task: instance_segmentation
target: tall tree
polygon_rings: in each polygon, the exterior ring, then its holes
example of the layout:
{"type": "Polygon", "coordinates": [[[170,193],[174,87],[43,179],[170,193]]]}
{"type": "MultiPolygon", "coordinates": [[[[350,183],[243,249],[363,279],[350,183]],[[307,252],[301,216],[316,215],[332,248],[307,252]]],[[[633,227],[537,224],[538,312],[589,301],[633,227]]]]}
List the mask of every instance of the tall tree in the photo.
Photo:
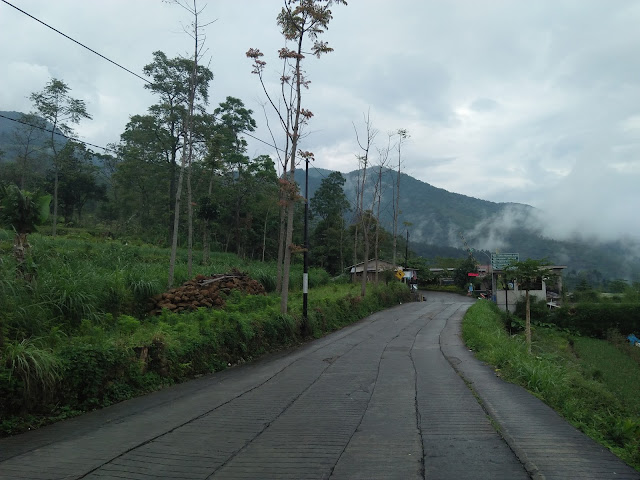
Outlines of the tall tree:
{"type": "Polygon", "coordinates": [[[74,131],[70,124],[78,124],[82,118],[89,119],[93,118],[87,113],[85,101],[73,98],[69,94],[70,88],[61,80],[52,78],[41,92],[32,93],[30,97],[39,115],[47,121],[52,127],[49,140],[49,146],[53,153],[52,158],[54,173],[53,209],[52,234],[55,238],[57,231],[58,202],[59,158],[60,147],[55,138],[56,133],[60,132],[68,137],[73,135],[74,131]]]}
{"type": "Polygon", "coordinates": [[[214,125],[210,134],[206,140],[206,154],[203,159],[203,167],[209,179],[207,193],[206,195],[202,195],[198,202],[197,214],[202,223],[203,241],[203,245],[202,264],[208,264],[210,253],[210,240],[211,234],[210,230],[213,223],[218,217],[220,213],[218,203],[214,197],[214,185],[224,170],[223,164],[223,160],[233,148],[232,142],[233,140],[228,131],[220,125],[214,125]]]}
{"type": "Polygon", "coordinates": [[[308,88],[310,82],[306,77],[302,68],[302,62],[308,50],[319,59],[322,54],[332,51],[326,42],[321,41],[317,38],[327,30],[332,14],[331,7],[335,4],[346,4],[345,0],[284,0],[284,5],[277,18],[277,22],[285,41],[293,43],[295,48],[282,47],[279,51],[279,56],[283,63],[283,72],[280,78],[281,91],[277,97],[270,95],[266,88],[263,74],[266,62],[262,60],[263,54],[259,49],[250,48],[245,55],[253,60],[253,73],[258,75],[264,91],[278,118],[279,123],[285,134],[284,153],[280,159],[283,175],[280,192],[281,212],[278,264],[278,283],[281,295],[281,313],[285,314],[287,310],[290,267],[293,244],[293,226],[295,201],[299,198],[295,181],[296,158],[302,127],[313,117],[310,111],[302,107],[302,88],[308,88]],[[312,42],[310,48],[306,48],[305,43],[306,39],[312,42]]]}
{"type": "MultiPolygon", "coordinates": [[[[197,120],[207,120],[204,110],[209,98],[208,88],[214,74],[206,67],[198,64],[196,60],[179,57],[170,59],[162,51],[155,51],[153,55],[153,62],[144,67],[144,73],[152,79],[152,83],[144,86],[158,96],[159,102],[149,108],[149,115],[154,119],[140,124],[150,133],[155,133],[157,143],[168,167],[169,189],[167,200],[167,209],[169,213],[168,238],[171,245],[176,234],[176,198],[180,204],[178,196],[178,186],[181,169],[184,178],[183,164],[178,164],[178,155],[186,168],[189,158],[188,145],[194,145],[187,141],[186,133],[191,125],[191,134],[197,131],[196,126],[197,120]],[[189,106],[193,103],[193,109],[189,106]]],[[[198,57],[201,53],[200,47],[196,46],[198,57]]],[[[192,26],[198,28],[196,14],[196,21],[192,26]]],[[[182,183],[180,183],[180,195],[182,195],[182,183]]],[[[199,40],[193,40],[197,46],[199,40]]]]}
{"type": "Polygon", "coordinates": [[[71,221],[76,213],[79,221],[81,221],[83,208],[90,200],[106,200],[106,187],[97,181],[98,168],[92,162],[93,152],[87,149],[84,144],[69,140],[60,152],[59,157],[59,204],[66,221],[71,221]]]}
{"type": "Polygon", "coordinates": [[[379,283],[379,263],[381,227],[380,217],[381,213],[381,202],[384,191],[383,173],[387,166],[389,159],[389,155],[391,148],[391,135],[388,135],[387,144],[384,148],[378,148],[378,154],[377,175],[374,190],[374,205],[376,209],[375,218],[375,233],[374,250],[375,272],[375,283],[379,283]]]}
{"type": "Polygon", "coordinates": [[[346,179],[340,172],[331,172],[321,183],[310,202],[312,213],[318,220],[313,233],[313,241],[312,257],[314,261],[334,275],[342,271],[344,266],[343,254],[344,224],[344,214],[351,207],[343,189],[346,179]]]}
{"type": "MultiPolygon", "coordinates": [[[[185,170],[190,174],[194,145],[195,132],[194,115],[198,107],[197,103],[200,99],[206,106],[208,102],[208,84],[212,77],[211,71],[204,69],[199,65],[199,61],[202,57],[205,38],[201,30],[204,26],[199,23],[202,9],[198,9],[196,0],[192,2],[175,0],[175,3],[185,9],[192,16],[192,22],[190,28],[187,32],[191,37],[194,43],[193,56],[191,60],[186,60],[190,65],[186,84],[182,87],[186,89],[186,104],[184,104],[186,108],[183,112],[183,147],[181,155],[181,162],[176,191],[174,213],[173,232],[171,248],[168,285],[170,289],[173,285],[178,238],[179,219],[183,181],[185,170]],[[202,78],[202,73],[211,75],[207,78],[202,78]]],[[[187,202],[188,212],[189,231],[188,235],[189,249],[188,269],[190,276],[192,267],[192,221],[193,215],[190,184],[188,181],[189,197],[187,202]]]]}
{"type": "Polygon", "coordinates": [[[233,187],[230,191],[233,197],[232,211],[236,249],[236,253],[240,254],[243,244],[240,238],[242,234],[241,216],[247,197],[252,192],[246,190],[247,183],[246,171],[249,166],[249,160],[246,154],[246,140],[241,136],[243,132],[255,131],[256,123],[250,114],[254,112],[245,108],[242,100],[232,97],[227,97],[214,112],[218,122],[218,130],[228,138],[228,147],[223,158],[227,172],[227,179],[233,187]]]}
{"type": "Polygon", "coordinates": [[[50,196],[37,193],[32,193],[19,189],[15,184],[0,187],[0,225],[14,229],[15,234],[13,250],[17,265],[16,276],[21,277],[25,276],[24,267],[25,256],[29,246],[27,239],[28,234],[35,230],[37,225],[45,222],[49,216],[50,196]]]}

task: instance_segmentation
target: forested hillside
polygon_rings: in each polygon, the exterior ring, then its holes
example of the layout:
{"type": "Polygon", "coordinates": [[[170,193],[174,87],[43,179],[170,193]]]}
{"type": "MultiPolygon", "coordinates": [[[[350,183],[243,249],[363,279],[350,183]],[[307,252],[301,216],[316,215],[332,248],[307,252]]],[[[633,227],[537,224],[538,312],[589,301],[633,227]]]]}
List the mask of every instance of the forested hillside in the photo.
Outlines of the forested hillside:
{"type": "MultiPolygon", "coordinates": [[[[582,280],[596,287],[604,287],[609,280],[623,278],[632,281],[640,281],[640,261],[637,244],[621,240],[613,242],[600,242],[595,239],[556,240],[547,234],[538,214],[532,206],[512,203],[497,203],[449,192],[401,173],[400,178],[400,192],[399,235],[405,238],[407,229],[410,235],[410,249],[417,255],[433,260],[438,257],[465,258],[468,254],[463,242],[476,251],[475,256],[480,263],[489,263],[490,252],[517,252],[524,258],[546,258],[555,263],[569,267],[563,274],[570,288],[582,280]]],[[[394,185],[397,180],[397,172],[383,168],[382,178],[380,222],[388,232],[392,230],[394,185]]],[[[359,171],[353,171],[345,175],[344,191],[351,206],[355,205],[359,171]]],[[[316,187],[331,171],[315,169],[310,171],[310,189],[313,193],[316,187]]],[[[370,175],[366,187],[367,197],[372,198],[376,180],[375,175],[370,175]]],[[[354,213],[352,208],[346,215],[347,221],[353,221],[354,213]]]]}
{"type": "MultiPolygon", "coordinates": [[[[101,154],[89,150],[81,144],[70,142],[60,167],[60,206],[65,226],[86,226],[102,235],[137,239],[157,245],[167,245],[170,240],[173,218],[172,211],[181,146],[177,131],[171,131],[171,116],[161,117],[159,106],[145,115],[134,115],[113,152],[101,154]]],[[[584,279],[596,287],[611,279],[624,278],[635,281],[640,265],[624,243],[599,244],[580,241],[560,241],[548,238],[528,205],[491,202],[446,191],[400,173],[399,242],[404,242],[408,229],[411,252],[433,261],[436,257],[463,258],[467,256],[460,233],[472,248],[483,251],[475,254],[479,262],[488,262],[488,254],[495,250],[519,252],[523,257],[546,258],[569,267],[565,273],[570,285],[584,279]]],[[[229,98],[215,109],[216,114],[202,117],[202,138],[198,146],[198,161],[194,162],[191,183],[196,226],[196,246],[205,250],[232,252],[248,258],[269,260],[277,257],[278,215],[278,180],[274,161],[266,155],[251,159],[245,155],[241,129],[251,127],[252,114],[239,99],[229,98]]],[[[0,166],[0,180],[52,192],[51,160],[47,153],[46,131],[0,117],[0,149],[4,152],[0,166]]],[[[311,261],[337,274],[354,262],[355,208],[359,170],[344,174],[343,190],[346,202],[341,227],[328,230],[336,238],[328,239],[323,231],[322,216],[312,208],[311,231],[311,261]]],[[[391,258],[392,207],[398,172],[384,168],[381,177],[380,225],[384,228],[381,250],[384,258],[391,258]]],[[[309,195],[310,199],[333,172],[311,167],[309,174],[309,195]]],[[[42,119],[13,112],[0,112],[4,116],[47,128],[42,119]]],[[[302,244],[302,205],[298,205],[294,240],[302,244]]],[[[365,190],[365,198],[372,203],[376,178],[370,174],[365,190]]],[[[303,195],[304,171],[298,170],[295,177],[303,195]]],[[[181,224],[186,227],[187,215],[182,215],[181,224]]],[[[61,146],[65,145],[64,137],[56,137],[61,146]]]]}

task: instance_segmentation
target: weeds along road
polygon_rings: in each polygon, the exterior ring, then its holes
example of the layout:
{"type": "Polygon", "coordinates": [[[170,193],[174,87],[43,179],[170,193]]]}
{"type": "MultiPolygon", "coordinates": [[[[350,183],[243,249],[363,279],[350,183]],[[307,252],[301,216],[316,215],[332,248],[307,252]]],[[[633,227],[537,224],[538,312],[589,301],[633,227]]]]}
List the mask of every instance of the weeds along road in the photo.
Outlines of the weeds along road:
{"type": "Polygon", "coordinates": [[[640,478],[635,472],[573,429],[519,387],[504,384],[464,348],[458,336],[460,320],[473,300],[451,294],[427,294],[427,302],[404,304],[376,314],[356,324],[293,351],[269,357],[254,363],[231,369],[20,436],[0,440],[0,479],[294,479],[422,479],[640,478]]]}

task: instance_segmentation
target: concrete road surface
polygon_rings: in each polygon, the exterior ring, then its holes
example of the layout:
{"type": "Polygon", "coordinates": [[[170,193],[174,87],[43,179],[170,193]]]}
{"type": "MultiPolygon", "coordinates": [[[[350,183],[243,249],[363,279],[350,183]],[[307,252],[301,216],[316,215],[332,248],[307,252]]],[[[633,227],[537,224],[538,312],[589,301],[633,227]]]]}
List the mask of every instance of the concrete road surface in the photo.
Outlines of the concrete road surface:
{"type": "Polygon", "coordinates": [[[456,295],[427,293],[427,301],[396,306],[324,338],[285,353],[270,356],[252,364],[237,367],[26,434],[0,440],[0,479],[329,479],[587,479],[640,479],[640,475],[576,430],[525,390],[501,381],[463,346],[459,336],[460,320],[474,300],[456,295]]]}

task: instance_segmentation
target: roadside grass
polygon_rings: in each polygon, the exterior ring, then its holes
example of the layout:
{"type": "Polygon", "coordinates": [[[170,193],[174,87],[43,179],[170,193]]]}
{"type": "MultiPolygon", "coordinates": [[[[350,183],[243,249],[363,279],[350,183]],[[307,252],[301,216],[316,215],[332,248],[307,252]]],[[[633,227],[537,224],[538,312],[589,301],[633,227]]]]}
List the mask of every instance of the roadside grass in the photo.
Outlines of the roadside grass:
{"type": "Polygon", "coordinates": [[[548,326],[533,328],[532,355],[527,354],[523,334],[511,335],[507,333],[505,316],[492,302],[479,301],[469,309],[463,321],[462,332],[466,345],[475,352],[478,358],[494,367],[498,375],[507,381],[521,385],[553,408],[577,428],[609,449],[628,464],[640,471],[640,398],[638,394],[640,382],[640,365],[618,339],[617,344],[604,340],[575,336],[566,331],[548,326]]]}
{"type": "MultiPolygon", "coordinates": [[[[147,299],[166,290],[169,250],[146,245],[135,245],[106,239],[50,237],[33,234],[28,238],[32,246],[28,259],[29,280],[17,279],[11,251],[12,236],[0,230],[0,428],[0,436],[13,434],[105,406],[182,381],[248,361],[265,353],[289,347],[348,325],[376,311],[408,300],[409,290],[397,281],[389,285],[369,286],[366,298],[360,298],[360,285],[331,280],[328,273],[320,269],[310,269],[309,322],[303,329],[301,306],[302,265],[293,265],[288,315],[279,314],[279,295],[254,296],[231,292],[223,309],[201,309],[180,314],[166,311],[157,316],[148,316],[147,299]]],[[[194,257],[193,276],[229,272],[234,268],[247,273],[271,291],[275,288],[276,267],[274,263],[253,262],[225,253],[212,253],[209,265],[200,265],[194,257]]],[[[175,286],[188,280],[185,251],[179,250],[175,286]]]]}

